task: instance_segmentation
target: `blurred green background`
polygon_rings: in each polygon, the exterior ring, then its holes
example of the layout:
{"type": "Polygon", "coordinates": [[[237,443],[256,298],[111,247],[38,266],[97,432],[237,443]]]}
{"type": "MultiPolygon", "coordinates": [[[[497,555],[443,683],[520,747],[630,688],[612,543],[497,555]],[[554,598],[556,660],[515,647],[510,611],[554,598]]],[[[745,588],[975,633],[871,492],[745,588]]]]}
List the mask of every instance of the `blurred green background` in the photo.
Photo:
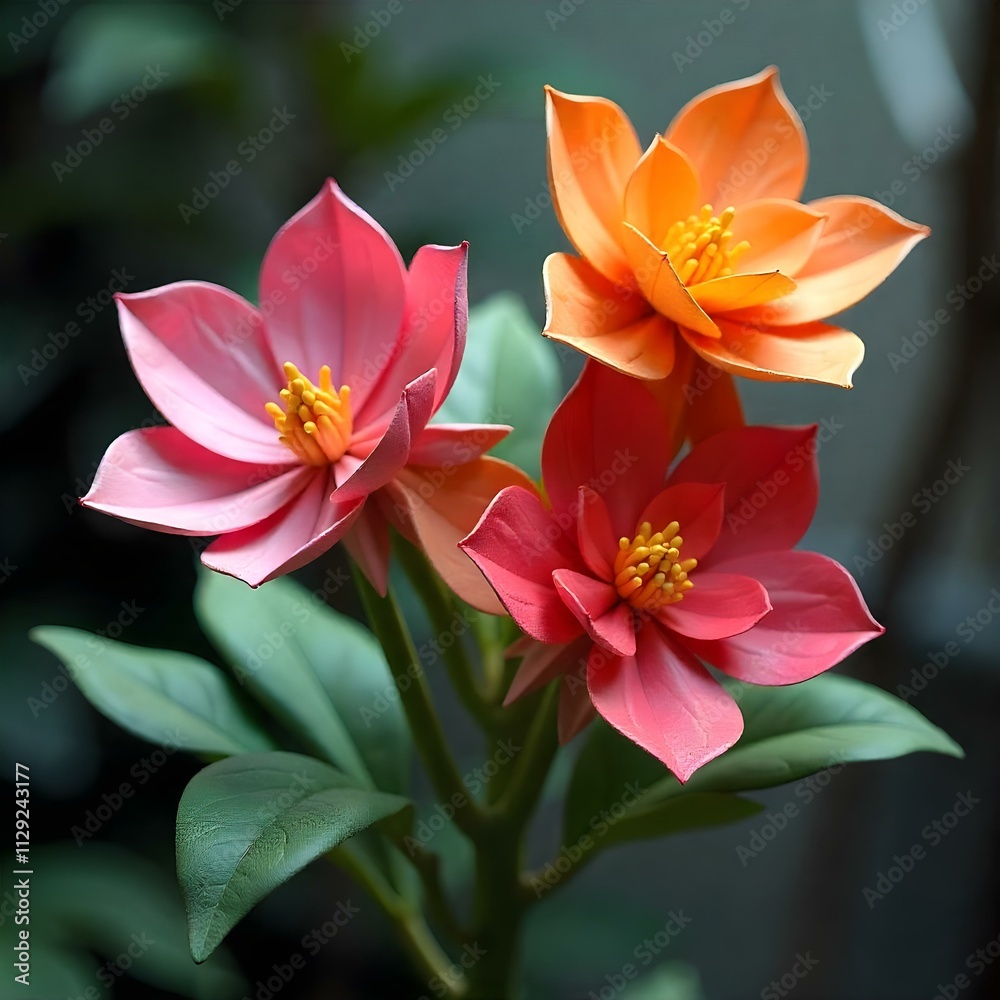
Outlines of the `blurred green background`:
{"type": "MultiPolygon", "coordinates": [[[[773,814],[794,803],[799,813],[763,851],[740,856],[767,819],[610,852],[537,916],[526,946],[538,997],[610,996],[622,967],[681,910],[692,922],[650,961],[625,996],[683,1000],[786,996],[781,980],[807,954],[817,963],[793,983],[796,1000],[928,1000],[965,974],[961,997],[1000,997],[1000,963],[966,961],[997,938],[999,628],[987,606],[1000,580],[997,552],[997,264],[998,15],[992,2],[762,0],[626,2],[618,0],[368,0],[362,3],[209,2],[160,4],[34,0],[3,5],[0,47],[0,352],[0,634],[0,704],[5,781],[17,760],[31,765],[39,885],[35,919],[56,921],[76,976],[103,997],[248,996],[348,897],[362,909],[279,993],[284,998],[420,997],[428,987],[413,979],[374,906],[334,872],[315,864],[264,903],[229,938],[229,958],[195,983],[185,962],[180,899],[171,884],[174,808],[197,763],[172,755],[99,831],[75,847],[71,833],[151,752],[91,710],[48,653],[26,641],[29,626],[54,622],[213,656],[190,611],[196,553],[185,538],[152,534],[78,508],[105,448],[123,430],[160,421],[130,373],[109,296],[187,278],[215,281],[254,298],[257,267],[271,235],[331,177],[389,231],[407,259],[423,243],[471,242],[469,294],[473,304],[501,289],[520,293],[541,328],[541,260],[566,245],[547,198],[542,85],[613,98],[629,112],[645,144],[699,90],[774,65],[805,120],[813,158],[805,197],[850,192],[874,197],[935,231],[881,288],[843,319],[868,345],[854,391],[740,383],[752,422],[823,423],[821,510],[805,544],[845,562],[890,633],[843,668],[893,691],[950,641],[959,649],[911,701],[967,749],[965,762],[928,756],[854,768],[812,791],[796,785],[763,794],[773,814]],[[862,892],[966,791],[981,801],[885,899],[870,907],[862,892]],[[139,927],[115,917],[117,899],[145,900],[161,940],[107,991],[99,969],[126,949],[139,927]],[[952,462],[969,469],[940,497],[932,489],[952,462]],[[667,982],[652,979],[667,959],[697,968],[667,982]],[[909,511],[917,525],[895,539],[891,529],[909,511]]],[[[535,838],[539,863],[558,845],[556,804],[545,807],[535,838]]],[[[483,760],[465,719],[445,702],[468,766],[483,760]]],[[[0,995],[64,999],[17,988],[3,971],[0,995]]],[[[580,360],[559,354],[567,386],[580,360]]],[[[0,904],[5,950],[11,919],[0,904]]]]}

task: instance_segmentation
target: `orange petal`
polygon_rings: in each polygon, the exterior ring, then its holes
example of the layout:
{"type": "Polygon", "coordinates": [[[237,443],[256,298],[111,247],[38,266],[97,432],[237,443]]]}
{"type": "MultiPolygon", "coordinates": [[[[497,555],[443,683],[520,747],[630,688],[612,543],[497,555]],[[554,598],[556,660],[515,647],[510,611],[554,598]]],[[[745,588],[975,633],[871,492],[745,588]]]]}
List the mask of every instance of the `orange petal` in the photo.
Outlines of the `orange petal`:
{"type": "Polygon", "coordinates": [[[686,155],[658,135],[639,161],[628,183],[625,193],[625,221],[650,238],[657,245],[661,244],[671,226],[695,212],[701,206],[697,200],[699,191],[697,175],[686,155]]]}
{"type": "Polygon", "coordinates": [[[625,236],[625,245],[636,282],[649,303],[662,315],[706,336],[719,336],[718,329],[712,320],[697,303],[682,282],[671,264],[666,253],[659,249],[642,233],[626,222],[623,227],[625,236]]]}
{"type": "Polygon", "coordinates": [[[626,115],[616,104],[603,98],[564,94],[546,85],[546,121],[549,182],[555,211],[566,234],[577,250],[599,271],[611,280],[630,281],[625,255],[620,242],[620,227],[623,216],[626,184],[641,154],[638,139],[626,115]]]}
{"type": "Polygon", "coordinates": [[[858,196],[836,196],[813,201],[809,207],[828,216],[824,230],[812,254],[796,275],[797,290],[772,308],[766,315],[767,322],[782,325],[798,325],[831,316],[858,302],[884,281],[915,245],[930,233],[929,228],[909,221],[873,200],[858,196]]]}
{"type": "Polygon", "coordinates": [[[735,274],[717,278],[690,287],[690,294],[704,311],[717,317],[721,314],[765,304],[787,295],[795,289],[796,282],[782,273],[775,271],[767,274],[735,274]]]}
{"type": "Polygon", "coordinates": [[[792,277],[806,264],[823,233],[827,217],[824,213],[791,200],[771,198],[757,200],[741,207],[732,224],[733,242],[747,241],[751,245],[739,255],[736,270],[747,273],[761,273],[776,270],[792,277]]]}
{"type": "Polygon", "coordinates": [[[808,147],[802,123],[781,87],[776,67],[769,68],[754,76],[709,89],[689,102],[673,120],[665,137],[688,155],[699,175],[703,200],[720,209],[730,205],[737,207],[755,199],[766,197],[797,199],[803,189],[808,167],[808,147]]]}
{"type": "Polygon", "coordinates": [[[719,339],[707,338],[682,328],[680,332],[695,351],[708,362],[729,373],[765,381],[794,381],[830,384],[851,388],[851,377],[864,357],[864,344],[853,332],[816,322],[794,327],[766,327],[724,319],[718,322],[722,335],[719,339]]]}
{"type": "Polygon", "coordinates": [[[458,542],[472,531],[487,507],[501,490],[508,486],[520,486],[536,494],[537,488],[527,475],[509,463],[488,456],[478,458],[464,465],[438,469],[406,466],[387,487],[394,501],[393,514],[410,528],[415,541],[421,547],[445,582],[462,600],[487,613],[504,614],[503,608],[492,589],[473,562],[458,546],[458,542]]]}
{"type": "Polygon", "coordinates": [[[644,379],[664,378],[672,370],[674,358],[674,325],[654,312],[638,291],[617,287],[605,279],[584,260],[564,254],[551,254],[543,264],[543,282],[547,305],[544,336],[568,345],[625,374],[644,379]]]}

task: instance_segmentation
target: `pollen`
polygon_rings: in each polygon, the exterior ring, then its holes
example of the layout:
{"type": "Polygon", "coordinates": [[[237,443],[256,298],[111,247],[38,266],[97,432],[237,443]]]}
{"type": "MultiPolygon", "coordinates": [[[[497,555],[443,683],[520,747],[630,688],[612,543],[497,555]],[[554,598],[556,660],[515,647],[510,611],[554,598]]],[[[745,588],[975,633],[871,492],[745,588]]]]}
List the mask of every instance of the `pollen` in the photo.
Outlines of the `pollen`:
{"type": "Polygon", "coordinates": [[[265,407],[268,414],[272,417],[281,442],[293,452],[303,463],[318,467],[337,462],[346,452],[350,443],[353,425],[349,386],[342,386],[339,391],[333,389],[330,367],[324,365],[319,372],[319,385],[314,385],[293,363],[287,362],[283,365],[288,385],[278,393],[283,403],[268,402],[265,407]]]}
{"type": "Polygon", "coordinates": [[[614,562],[614,584],[619,595],[634,607],[653,612],[682,600],[685,592],[693,588],[693,584],[688,578],[688,574],[697,567],[697,559],[680,559],[680,551],[683,544],[678,521],[673,521],[655,534],[649,521],[641,523],[634,538],[621,537],[619,541],[619,549],[614,562]]]}
{"type": "Polygon", "coordinates": [[[720,277],[731,275],[737,258],[751,245],[745,240],[733,245],[730,227],[735,216],[735,209],[729,206],[718,217],[714,215],[712,206],[706,203],[699,212],[673,224],[667,232],[662,248],[684,285],[689,286],[720,277]]]}

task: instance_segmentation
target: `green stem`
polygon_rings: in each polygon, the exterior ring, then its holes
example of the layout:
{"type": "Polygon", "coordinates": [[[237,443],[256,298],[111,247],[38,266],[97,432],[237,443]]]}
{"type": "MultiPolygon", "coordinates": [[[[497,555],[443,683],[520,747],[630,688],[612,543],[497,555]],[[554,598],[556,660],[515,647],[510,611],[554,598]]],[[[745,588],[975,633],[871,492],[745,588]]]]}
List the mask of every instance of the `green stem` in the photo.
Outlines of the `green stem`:
{"type": "Polygon", "coordinates": [[[442,886],[440,875],[440,856],[416,845],[410,848],[411,860],[421,879],[428,908],[432,917],[437,920],[455,943],[462,944],[468,940],[469,934],[467,929],[463,927],[455,916],[442,886]]]}
{"type": "Polygon", "coordinates": [[[439,578],[432,570],[423,554],[403,538],[396,536],[395,551],[414,590],[424,606],[432,628],[437,637],[443,663],[460,701],[485,729],[493,724],[492,708],[486,701],[462,640],[461,631],[455,636],[456,621],[462,617],[459,609],[439,578]],[[448,633],[456,639],[446,649],[440,639],[448,633]]]}
{"type": "Polygon", "coordinates": [[[430,693],[423,667],[419,662],[408,629],[391,592],[384,598],[379,595],[360,571],[354,567],[356,585],[371,626],[382,647],[395,682],[415,743],[433,787],[441,802],[461,801],[468,805],[455,811],[455,823],[470,837],[478,825],[480,811],[474,802],[469,801],[465,788],[446,741],[430,693]]]}

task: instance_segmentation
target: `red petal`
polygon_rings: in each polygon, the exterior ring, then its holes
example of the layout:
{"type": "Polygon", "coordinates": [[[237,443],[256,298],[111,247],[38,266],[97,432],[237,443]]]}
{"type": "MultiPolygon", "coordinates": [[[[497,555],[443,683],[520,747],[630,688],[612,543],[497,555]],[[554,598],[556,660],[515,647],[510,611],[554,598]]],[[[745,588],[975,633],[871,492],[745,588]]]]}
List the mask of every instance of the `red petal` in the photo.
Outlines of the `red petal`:
{"type": "Polygon", "coordinates": [[[658,620],[673,631],[685,637],[695,639],[720,639],[742,633],[756,625],[771,609],[768,592],[760,582],[752,576],[712,570],[694,571],[692,578],[695,587],[686,593],[682,601],[664,608],[657,614],[658,620]]]}
{"type": "Polygon", "coordinates": [[[628,605],[622,602],[614,587],[609,583],[597,580],[586,574],[567,569],[558,569],[553,572],[553,582],[567,608],[572,612],[582,626],[594,640],[617,656],[633,655],[635,649],[635,634],[632,614],[628,605]]]}
{"type": "Polygon", "coordinates": [[[681,549],[682,559],[693,558],[701,560],[711,549],[719,535],[725,511],[725,486],[721,484],[688,483],[673,484],[656,496],[643,510],[639,516],[638,523],[649,522],[654,532],[661,530],[675,520],[680,524],[680,533],[684,541],[681,549]]]}

